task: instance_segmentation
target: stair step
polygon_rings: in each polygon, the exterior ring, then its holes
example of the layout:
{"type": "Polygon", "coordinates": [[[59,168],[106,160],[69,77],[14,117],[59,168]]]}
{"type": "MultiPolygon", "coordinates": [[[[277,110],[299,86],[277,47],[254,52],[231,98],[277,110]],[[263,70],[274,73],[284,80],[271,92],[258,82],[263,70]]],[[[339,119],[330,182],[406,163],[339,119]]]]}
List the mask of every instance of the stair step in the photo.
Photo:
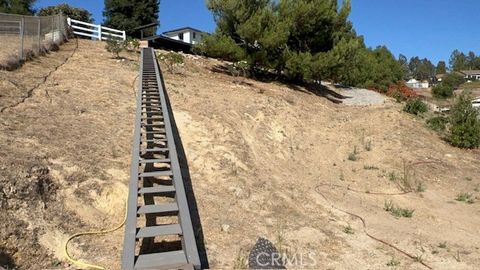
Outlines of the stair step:
{"type": "Polygon", "coordinates": [[[142,134],[157,134],[164,135],[165,133],[165,129],[161,129],[161,130],[150,131],[146,131],[142,130],[142,134]]]}
{"type": "Polygon", "coordinates": [[[143,159],[139,161],[141,164],[152,163],[169,163],[170,161],[170,159],[143,159]]]}
{"type": "Polygon", "coordinates": [[[142,117],[142,120],[162,120],[165,118],[161,117],[142,117]]]}
{"type": "Polygon", "coordinates": [[[167,142],[167,139],[165,138],[159,138],[155,139],[151,139],[143,140],[140,142],[141,144],[148,143],[152,143],[167,142]]]}
{"type": "Polygon", "coordinates": [[[141,152],[166,152],[170,150],[167,148],[149,148],[141,150],[141,152]]]}
{"type": "Polygon", "coordinates": [[[142,123],[142,126],[147,127],[164,127],[165,125],[164,123],[160,124],[148,124],[142,123]]]}
{"type": "Polygon", "coordinates": [[[143,114],[160,115],[163,115],[163,112],[160,110],[155,110],[153,111],[142,111],[143,114]]]}
{"type": "Polygon", "coordinates": [[[158,185],[153,187],[149,187],[139,188],[141,189],[137,192],[140,194],[157,194],[172,193],[176,191],[174,186],[172,185],[167,186],[165,185],[158,185]]]}
{"type": "Polygon", "coordinates": [[[158,253],[138,255],[135,265],[135,269],[178,269],[187,264],[188,264],[186,257],[184,252],[180,250],[181,251],[174,251],[158,253]]]}
{"type": "Polygon", "coordinates": [[[147,172],[141,173],[140,172],[139,177],[150,177],[167,176],[171,176],[173,175],[172,171],[168,170],[169,171],[163,171],[147,172]]]}
{"type": "Polygon", "coordinates": [[[178,205],[175,203],[167,203],[169,204],[151,205],[147,205],[139,207],[137,211],[137,214],[145,214],[162,213],[166,214],[167,213],[173,213],[178,212],[178,205]]]}
{"type": "Polygon", "coordinates": [[[173,235],[180,235],[182,234],[182,230],[180,225],[178,224],[171,224],[169,225],[165,225],[155,226],[145,227],[137,229],[136,239],[137,238],[149,238],[158,236],[173,235]]]}

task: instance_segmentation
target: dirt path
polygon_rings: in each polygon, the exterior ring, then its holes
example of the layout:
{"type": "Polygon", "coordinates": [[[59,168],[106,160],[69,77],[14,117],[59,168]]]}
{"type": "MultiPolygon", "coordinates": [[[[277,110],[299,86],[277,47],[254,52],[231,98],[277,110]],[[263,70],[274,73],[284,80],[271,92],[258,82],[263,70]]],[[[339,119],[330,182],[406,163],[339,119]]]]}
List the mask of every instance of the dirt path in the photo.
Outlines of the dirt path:
{"type": "Polygon", "coordinates": [[[383,269],[398,263],[400,269],[426,269],[419,261],[436,269],[471,269],[480,263],[479,239],[480,209],[479,193],[480,151],[464,151],[451,147],[426,128],[421,121],[402,112],[401,106],[392,101],[372,106],[354,106],[336,105],[319,96],[274,83],[265,83],[233,77],[215,72],[215,66],[223,64],[219,61],[188,57],[184,74],[165,74],[167,86],[190,166],[193,185],[200,210],[210,266],[214,268],[241,267],[258,237],[265,237],[292,256],[306,256],[311,252],[315,253],[316,265],[307,260],[304,265],[294,265],[289,268],[356,269],[360,268],[383,269]],[[400,207],[414,210],[412,218],[396,218],[383,208],[390,201],[400,207]],[[365,220],[369,234],[394,246],[411,255],[415,260],[366,235],[360,220],[344,211],[360,216],[365,220]],[[477,198],[473,204],[455,201],[455,197],[462,192],[466,192],[477,198]],[[402,193],[404,189],[413,191],[404,195],[389,195],[373,193],[402,193]]]}
{"type": "MultiPolygon", "coordinates": [[[[8,107],[0,115],[0,200],[2,207],[0,214],[0,265],[22,269],[42,269],[63,264],[63,244],[69,235],[81,231],[111,227],[119,223],[123,217],[124,203],[129,175],[131,138],[135,108],[132,84],[137,73],[136,56],[129,56],[132,60],[120,62],[111,58],[104,48],[104,44],[80,39],[77,51],[75,39],[63,46],[60,51],[38,59],[13,72],[1,72],[0,107],[8,107]]],[[[118,269],[123,233],[121,229],[110,238],[100,237],[87,237],[73,241],[71,248],[75,257],[118,269]]]]}

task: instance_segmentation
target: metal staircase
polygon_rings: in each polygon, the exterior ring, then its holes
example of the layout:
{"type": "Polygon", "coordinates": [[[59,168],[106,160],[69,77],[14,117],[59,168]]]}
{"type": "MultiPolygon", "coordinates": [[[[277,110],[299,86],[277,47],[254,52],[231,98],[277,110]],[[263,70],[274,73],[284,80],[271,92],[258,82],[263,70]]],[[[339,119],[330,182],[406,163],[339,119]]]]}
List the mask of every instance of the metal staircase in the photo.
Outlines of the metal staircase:
{"type": "Polygon", "coordinates": [[[126,270],[135,269],[201,269],[200,261],[181,172],[170,119],[170,109],[167,105],[163,81],[154,50],[150,48],[144,48],[141,53],[140,74],[141,85],[137,98],[137,106],[128,203],[128,211],[125,232],[122,262],[122,269],[126,270]]]}

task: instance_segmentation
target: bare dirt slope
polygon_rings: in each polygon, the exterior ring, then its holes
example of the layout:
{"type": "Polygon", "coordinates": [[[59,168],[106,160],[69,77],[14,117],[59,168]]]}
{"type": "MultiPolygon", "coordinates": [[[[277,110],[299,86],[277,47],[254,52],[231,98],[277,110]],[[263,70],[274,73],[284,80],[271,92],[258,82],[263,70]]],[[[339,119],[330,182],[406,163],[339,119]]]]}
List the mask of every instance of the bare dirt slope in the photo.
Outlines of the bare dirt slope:
{"type": "MultiPolygon", "coordinates": [[[[401,106],[390,101],[372,106],[347,106],[330,102],[326,93],[275,83],[236,78],[216,71],[225,63],[209,59],[188,57],[183,74],[165,73],[167,87],[189,163],[191,176],[201,218],[209,262],[212,268],[244,267],[244,260],[258,237],[266,237],[290,257],[313,255],[315,263],[308,259],[289,268],[352,269],[386,269],[387,263],[401,269],[426,269],[420,262],[435,269],[473,269],[480,264],[480,192],[480,152],[455,149],[424,127],[423,121],[401,112],[401,106]],[[383,208],[390,201],[399,207],[415,210],[411,218],[396,218],[383,208]],[[472,204],[454,200],[461,192],[471,194],[472,204]],[[364,230],[360,217],[367,224],[364,230]]],[[[132,84],[138,71],[133,54],[123,63],[113,59],[104,49],[104,44],[81,40],[77,50],[75,41],[67,43],[60,51],[36,60],[13,72],[0,72],[0,259],[0,265],[22,269],[41,269],[57,266],[68,266],[63,259],[63,243],[71,233],[110,227],[121,222],[129,175],[131,139],[135,106],[132,84]]],[[[121,230],[107,237],[85,237],[74,240],[72,247],[74,257],[118,270],[123,234],[121,230]]]]}
{"type": "MultiPolygon", "coordinates": [[[[62,46],[61,50],[27,63],[20,69],[12,72],[0,71],[0,204],[0,266],[22,269],[44,269],[48,267],[63,266],[63,244],[69,235],[78,232],[113,227],[122,221],[129,174],[133,122],[135,109],[134,92],[132,84],[138,72],[135,55],[128,56],[130,60],[120,62],[111,58],[104,48],[105,44],[85,40],[71,41],[62,46]]],[[[74,240],[70,248],[75,257],[118,269],[123,235],[123,229],[108,237],[85,237],[74,240]]]]}
{"type": "Polygon", "coordinates": [[[303,266],[298,264],[290,267],[332,269],[384,269],[392,265],[402,269],[472,269],[480,265],[480,177],[480,152],[453,148],[424,126],[423,121],[402,112],[400,105],[388,100],[385,104],[370,106],[349,106],[333,103],[324,98],[322,92],[313,93],[294,87],[233,77],[218,71],[223,62],[188,56],[183,74],[165,74],[167,87],[189,163],[193,186],[199,208],[210,266],[214,268],[241,267],[259,236],[266,237],[291,257],[314,253],[316,264],[307,259],[303,266]],[[412,218],[397,218],[383,209],[390,201],[398,207],[414,210],[412,218]],[[456,201],[457,195],[463,192],[471,194],[472,204],[456,201]],[[359,217],[364,219],[366,226],[365,231],[359,217]],[[406,256],[392,246],[410,255],[406,256]],[[380,241],[367,236],[366,232],[380,241]]]}

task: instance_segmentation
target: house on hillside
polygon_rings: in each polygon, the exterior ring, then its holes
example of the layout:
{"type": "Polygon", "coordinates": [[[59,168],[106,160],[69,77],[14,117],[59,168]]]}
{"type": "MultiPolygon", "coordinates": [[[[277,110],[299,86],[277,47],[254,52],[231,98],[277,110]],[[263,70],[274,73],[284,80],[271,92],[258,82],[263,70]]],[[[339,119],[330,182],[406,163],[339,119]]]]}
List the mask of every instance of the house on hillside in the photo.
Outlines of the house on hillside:
{"type": "Polygon", "coordinates": [[[472,101],[472,106],[475,108],[479,108],[480,110],[480,97],[478,97],[472,101]]]}
{"type": "Polygon", "coordinates": [[[464,76],[464,78],[467,80],[480,80],[480,70],[463,70],[459,72],[464,76]]]}
{"type": "Polygon", "coordinates": [[[201,42],[203,31],[190,27],[182,27],[184,28],[175,29],[170,31],[164,32],[163,31],[163,35],[169,38],[176,40],[182,41],[186,43],[192,44],[196,44],[200,42],[201,42]]]}
{"type": "Polygon", "coordinates": [[[425,80],[423,81],[419,81],[415,79],[411,79],[406,83],[408,87],[412,88],[421,89],[429,88],[429,82],[425,80]]]}
{"type": "Polygon", "coordinates": [[[438,82],[442,82],[442,81],[446,74],[438,74],[435,76],[435,80],[438,82]]]}

